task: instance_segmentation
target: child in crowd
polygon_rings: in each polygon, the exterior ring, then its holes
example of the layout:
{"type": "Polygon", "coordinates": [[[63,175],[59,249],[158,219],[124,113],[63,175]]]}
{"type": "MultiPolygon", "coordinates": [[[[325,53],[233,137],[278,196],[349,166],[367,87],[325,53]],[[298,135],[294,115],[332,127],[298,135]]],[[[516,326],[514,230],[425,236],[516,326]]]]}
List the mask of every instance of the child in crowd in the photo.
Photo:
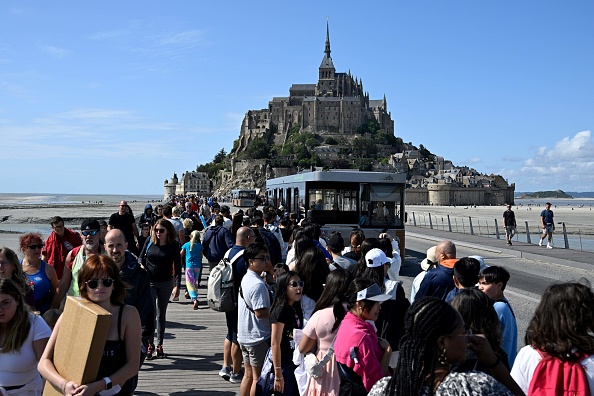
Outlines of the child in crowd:
{"type": "Polygon", "coordinates": [[[141,232],[139,236],[137,238],[137,247],[139,251],[143,248],[146,241],[150,236],[150,232],[151,226],[149,223],[143,223],[141,226],[141,232]]]}
{"type": "Polygon", "coordinates": [[[455,288],[447,294],[444,302],[451,303],[460,290],[468,288],[476,288],[479,279],[480,267],[480,263],[477,259],[469,257],[463,257],[454,263],[454,269],[453,276],[455,288]]]}
{"type": "Polygon", "coordinates": [[[498,266],[492,266],[484,269],[479,278],[479,289],[489,297],[495,301],[494,307],[501,324],[502,346],[503,350],[507,353],[509,363],[509,367],[512,367],[517,353],[517,341],[518,335],[517,324],[514,312],[509,302],[504,295],[504,291],[510,278],[510,274],[505,268],[498,266]]]}

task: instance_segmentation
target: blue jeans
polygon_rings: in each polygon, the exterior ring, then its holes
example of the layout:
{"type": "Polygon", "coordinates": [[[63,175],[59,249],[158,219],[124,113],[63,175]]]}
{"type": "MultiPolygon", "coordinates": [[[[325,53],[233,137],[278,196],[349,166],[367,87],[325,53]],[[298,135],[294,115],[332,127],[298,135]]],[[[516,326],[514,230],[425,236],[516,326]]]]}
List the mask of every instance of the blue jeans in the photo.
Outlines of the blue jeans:
{"type": "MultiPolygon", "coordinates": [[[[157,345],[162,345],[165,331],[166,317],[166,312],[169,300],[173,289],[174,283],[173,279],[161,282],[151,282],[150,285],[151,293],[156,315],[157,345]]],[[[154,333],[150,340],[150,344],[154,344],[154,333]]]]}

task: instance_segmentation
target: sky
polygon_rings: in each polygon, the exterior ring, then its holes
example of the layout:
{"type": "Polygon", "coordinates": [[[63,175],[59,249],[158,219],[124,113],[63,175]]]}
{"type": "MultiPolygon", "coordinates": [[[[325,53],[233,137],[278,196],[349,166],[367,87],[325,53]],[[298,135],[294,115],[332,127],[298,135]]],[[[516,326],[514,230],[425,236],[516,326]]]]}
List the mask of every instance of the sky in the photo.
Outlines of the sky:
{"type": "Polygon", "coordinates": [[[266,108],[273,96],[288,96],[291,83],[317,83],[318,68],[323,56],[328,17],[332,57],[337,72],[350,72],[361,79],[371,99],[381,99],[385,93],[397,136],[452,161],[456,166],[468,165],[485,174],[500,174],[519,191],[561,190],[568,191],[594,191],[594,3],[590,1],[393,1],[289,2],[267,1],[116,1],[86,2],[76,1],[26,2],[9,0],[0,2],[0,151],[0,193],[162,194],[164,180],[212,160],[220,148],[230,152],[246,111],[266,108]]]}

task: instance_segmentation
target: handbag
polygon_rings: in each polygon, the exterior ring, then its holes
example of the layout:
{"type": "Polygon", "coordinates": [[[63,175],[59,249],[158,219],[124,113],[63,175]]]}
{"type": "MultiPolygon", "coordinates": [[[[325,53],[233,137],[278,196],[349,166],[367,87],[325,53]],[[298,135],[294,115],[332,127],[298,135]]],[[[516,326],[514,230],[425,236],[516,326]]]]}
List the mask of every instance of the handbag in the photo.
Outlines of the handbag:
{"type": "Polygon", "coordinates": [[[332,357],[334,353],[333,345],[336,339],[336,334],[331,344],[326,353],[321,360],[318,360],[315,354],[311,353],[307,353],[304,359],[307,373],[314,378],[321,378],[323,375],[323,367],[329,362],[332,357]]]}
{"type": "Polygon", "coordinates": [[[256,396],[269,396],[273,395],[274,391],[274,384],[275,378],[273,366],[272,353],[272,348],[270,347],[267,352],[265,357],[260,376],[257,381],[256,388],[256,396]]]}

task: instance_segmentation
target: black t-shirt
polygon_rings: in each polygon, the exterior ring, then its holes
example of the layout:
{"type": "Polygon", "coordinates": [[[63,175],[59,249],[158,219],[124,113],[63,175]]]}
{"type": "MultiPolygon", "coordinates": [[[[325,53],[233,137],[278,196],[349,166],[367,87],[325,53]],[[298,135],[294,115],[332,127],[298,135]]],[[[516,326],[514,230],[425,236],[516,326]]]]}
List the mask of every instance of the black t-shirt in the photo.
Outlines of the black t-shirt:
{"type": "Polygon", "coordinates": [[[303,326],[303,315],[300,304],[299,302],[295,302],[292,307],[288,305],[282,306],[274,306],[270,313],[270,323],[284,323],[281,342],[281,355],[283,360],[287,359],[291,361],[293,352],[295,347],[293,339],[293,330],[296,328],[301,329],[303,326]]]}
{"type": "Polygon", "coordinates": [[[123,232],[127,242],[128,242],[129,246],[134,246],[135,242],[133,228],[135,221],[134,217],[128,213],[121,215],[119,213],[115,213],[111,215],[108,224],[113,228],[119,229],[123,232]]]}
{"type": "Polygon", "coordinates": [[[515,214],[514,212],[510,210],[506,210],[503,214],[503,217],[505,221],[505,226],[516,226],[515,214]]]}

